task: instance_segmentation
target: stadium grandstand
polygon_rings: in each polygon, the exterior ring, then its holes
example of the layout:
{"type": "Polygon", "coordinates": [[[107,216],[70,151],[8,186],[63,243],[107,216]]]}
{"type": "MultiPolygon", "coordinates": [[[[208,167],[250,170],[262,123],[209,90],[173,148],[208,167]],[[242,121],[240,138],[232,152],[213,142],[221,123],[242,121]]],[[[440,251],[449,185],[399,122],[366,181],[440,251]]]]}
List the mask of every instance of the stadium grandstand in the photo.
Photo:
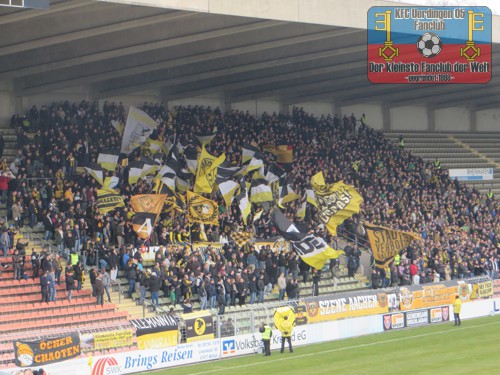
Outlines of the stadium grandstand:
{"type": "MultiPolygon", "coordinates": [[[[464,303],[465,319],[489,314],[484,303],[500,299],[499,267],[500,229],[498,196],[500,192],[500,79],[491,71],[499,70],[500,6],[490,3],[491,46],[483,47],[483,73],[492,75],[482,83],[428,84],[374,83],[367,57],[370,50],[370,17],[373,5],[385,9],[446,6],[458,15],[470,8],[473,16],[484,8],[475,1],[411,1],[269,0],[108,0],[0,1],[0,315],[0,370],[10,374],[81,374],[134,373],[260,352],[260,322],[268,322],[279,335],[278,315],[287,309],[308,338],[292,337],[295,346],[450,320],[452,304],[457,294],[464,303]]],[[[446,38],[440,52],[446,57],[446,38]]],[[[391,35],[385,18],[384,31],[391,35]]]]}

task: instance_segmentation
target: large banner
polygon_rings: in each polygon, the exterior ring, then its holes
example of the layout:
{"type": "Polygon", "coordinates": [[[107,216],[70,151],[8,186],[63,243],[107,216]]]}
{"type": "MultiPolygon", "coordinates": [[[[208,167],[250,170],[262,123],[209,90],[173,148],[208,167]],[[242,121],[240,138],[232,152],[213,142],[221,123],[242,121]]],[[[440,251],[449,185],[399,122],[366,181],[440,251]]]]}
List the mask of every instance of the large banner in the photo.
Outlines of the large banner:
{"type": "Polygon", "coordinates": [[[308,298],[300,305],[305,305],[307,312],[307,322],[312,323],[370,315],[388,313],[388,301],[386,293],[378,293],[369,291],[355,295],[339,295],[319,297],[308,298]]]}
{"type": "Polygon", "coordinates": [[[477,285],[477,294],[478,298],[488,298],[492,296],[493,296],[493,282],[491,281],[487,281],[483,282],[479,282],[477,285]]]}
{"type": "Polygon", "coordinates": [[[122,330],[98,332],[84,334],[80,334],[80,343],[82,352],[97,350],[111,349],[113,348],[128,347],[133,345],[133,333],[132,329],[122,329],[122,330]]]}
{"type": "Polygon", "coordinates": [[[157,315],[159,316],[148,318],[130,320],[130,323],[136,328],[137,344],[138,349],[152,349],[178,345],[178,323],[173,317],[166,315],[157,315]]]}
{"type": "Polygon", "coordinates": [[[401,287],[399,292],[400,296],[400,310],[410,310],[452,304],[456,295],[459,295],[463,302],[467,302],[471,299],[472,289],[471,285],[463,282],[458,282],[455,280],[437,283],[402,287],[401,287]]]}
{"type": "Polygon", "coordinates": [[[65,336],[46,340],[40,340],[27,342],[25,341],[14,341],[15,361],[16,366],[22,367],[37,366],[41,367],[42,366],[48,364],[62,361],[76,357],[80,355],[80,338],[78,333],[72,333],[65,336]]]}
{"type": "MultiPolygon", "coordinates": [[[[214,360],[220,358],[220,344],[219,340],[211,340],[203,342],[198,342],[183,344],[170,348],[143,350],[111,354],[106,356],[98,357],[91,362],[91,375],[100,375],[123,374],[135,373],[170,367],[196,363],[204,361],[214,360]]],[[[82,374],[82,372],[77,372],[77,374],[82,374]]]]}
{"type": "Polygon", "coordinates": [[[417,234],[409,232],[404,232],[370,224],[365,224],[365,227],[375,261],[375,266],[382,269],[386,268],[389,264],[400,251],[408,247],[414,240],[418,240],[420,238],[417,234]]]}
{"type": "Polygon", "coordinates": [[[292,250],[291,243],[290,241],[287,241],[280,237],[273,241],[261,239],[256,239],[254,243],[255,249],[259,252],[262,247],[267,248],[265,247],[270,246],[270,248],[274,253],[284,251],[288,252],[292,250]]]}
{"type": "Polygon", "coordinates": [[[426,325],[434,323],[444,322],[450,320],[450,306],[439,306],[439,307],[403,312],[399,312],[383,315],[383,327],[385,331],[417,326],[426,325]]]}
{"type": "Polygon", "coordinates": [[[98,202],[97,204],[100,213],[106,213],[120,207],[124,207],[125,205],[123,198],[116,190],[111,189],[107,188],[99,189],[97,191],[98,202]]]}
{"type": "Polygon", "coordinates": [[[182,318],[185,322],[186,326],[186,342],[190,343],[195,341],[210,340],[214,339],[214,332],[213,317],[208,312],[204,311],[200,311],[194,313],[186,314],[182,314],[182,318]]]}
{"type": "Polygon", "coordinates": [[[222,244],[217,242],[198,242],[192,244],[192,252],[201,251],[203,254],[209,246],[211,246],[213,250],[219,253],[222,251],[222,244]]]}

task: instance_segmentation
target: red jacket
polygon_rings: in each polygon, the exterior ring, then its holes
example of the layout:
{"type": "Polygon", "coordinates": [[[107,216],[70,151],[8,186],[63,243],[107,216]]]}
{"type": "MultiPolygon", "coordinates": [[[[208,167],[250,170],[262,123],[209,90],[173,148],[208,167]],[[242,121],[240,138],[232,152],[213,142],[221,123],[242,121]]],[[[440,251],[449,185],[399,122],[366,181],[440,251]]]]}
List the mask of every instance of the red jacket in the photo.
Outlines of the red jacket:
{"type": "Polygon", "coordinates": [[[418,269],[417,265],[413,264],[411,264],[410,267],[410,272],[411,276],[413,276],[417,274],[418,273],[418,269]]]}
{"type": "Polygon", "coordinates": [[[0,191],[4,191],[8,190],[8,186],[10,179],[9,177],[4,176],[0,176],[0,191]]]}

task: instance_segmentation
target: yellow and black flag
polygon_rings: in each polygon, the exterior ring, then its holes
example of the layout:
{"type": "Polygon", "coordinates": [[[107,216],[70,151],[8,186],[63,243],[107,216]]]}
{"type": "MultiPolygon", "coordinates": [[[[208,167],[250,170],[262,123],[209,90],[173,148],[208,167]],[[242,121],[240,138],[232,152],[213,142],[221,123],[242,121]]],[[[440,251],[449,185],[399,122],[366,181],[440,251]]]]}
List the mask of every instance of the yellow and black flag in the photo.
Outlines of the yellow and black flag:
{"type": "Polygon", "coordinates": [[[369,224],[365,224],[365,227],[375,261],[375,266],[382,269],[386,268],[399,252],[407,247],[415,240],[419,240],[420,238],[418,234],[410,232],[406,232],[369,224]]]}
{"type": "Polygon", "coordinates": [[[304,262],[317,269],[322,269],[327,260],[332,259],[336,259],[341,255],[345,253],[341,250],[337,250],[330,247],[323,238],[307,232],[307,229],[301,225],[290,222],[280,209],[274,208],[271,214],[271,222],[274,226],[279,234],[286,240],[291,241],[293,250],[301,257],[304,262]]]}
{"type": "Polygon", "coordinates": [[[254,237],[254,233],[252,232],[231,232],[230,236],[232,240],[237,244],[238,248],[240,248],[244,246],[254,237]]]}
{"type": "Polygon", "coordinates": [[[150,213],[157,215],[161,212],[165,201],[168,195],[165,194],[146,194],[142,195],[136,195],[131,197],[130,201],[130,205],[135,212],[137,213],[141,212],[150,213]]]}
{"type": "Polygon", "coordinates": [[[219,225],[218,212],[218,206],[216,202],[209,199],[203,197],[190,191],[187,191],[187,195],[188,217],[189,221],[194,222],[202,223],[206,224],[219,225]]]}
{"type": "Polygon", "coordinates": [[[319,219],[324,223],[329,232],[333,235],[337,235],[337,226],[360,211],[360,207],[363,199],[353,186],[347,185],[342,180],[332,185],[325,183],[323,173],[319,172],[311,178],[311,182],[316,198],[319,219]]]}
{"type": "Polygon", "coordinates": [[[153,213],[142,212],[138,212],[133,216],[132,221],[132,227],[139,237],[146,239],[149,239],[154,228],[157,215],[153,213]]]}
{"type": "Polygon", "coordinates": [[[104,175],[103,169],[100,164],[94,163],[90,162],[92,163],[86,163],[88,164],[84,167],[88,174],[94,178],[101,186],[103,185],[104,175]]]}
{"type": "Polygon", "coordinates": [[[198,161],[198,166],[194,188],[194,191],[198,193],[206,193],[210,194],[212,191],[216,180],[217,170],[218,166],[225,160],[226,156],[227,155],[223,154],[218,157],[213,156],[207,152],[204,145],[198,161]]]}
{"type": "Polygon", "coordinates": [[[112,189],[107,188],[97,189],[97,204],[100,213],[106,213],[111,211],[117,208],[125,206],[124,201],[121,195],[116,191],[112,189]]]}

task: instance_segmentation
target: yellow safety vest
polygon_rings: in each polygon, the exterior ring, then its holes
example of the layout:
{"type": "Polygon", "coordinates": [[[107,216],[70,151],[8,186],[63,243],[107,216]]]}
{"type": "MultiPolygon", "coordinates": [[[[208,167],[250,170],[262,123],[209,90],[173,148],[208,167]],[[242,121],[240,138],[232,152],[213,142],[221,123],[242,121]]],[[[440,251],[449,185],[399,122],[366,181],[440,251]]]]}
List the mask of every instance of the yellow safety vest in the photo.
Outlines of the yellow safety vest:
{"type": "Polygon", "coordinates": [[[400,263],[400,256],[401,255],[397,254],[394,259],[394,262],[397,267],[400,263]]]}
{"type": "Polygon", "coordinates": [[[262,340],[270,340],[272,331],[270,327],[267,325],[264,326],[265,329],[263,333],[262,334],[262,340]]]}
{"type": "Polygon", "coordinates": [[[78,254],[73,253],[70,255],[71,265],[75,266],[78,262],[78,258],[79,258],[78,254]]]}

